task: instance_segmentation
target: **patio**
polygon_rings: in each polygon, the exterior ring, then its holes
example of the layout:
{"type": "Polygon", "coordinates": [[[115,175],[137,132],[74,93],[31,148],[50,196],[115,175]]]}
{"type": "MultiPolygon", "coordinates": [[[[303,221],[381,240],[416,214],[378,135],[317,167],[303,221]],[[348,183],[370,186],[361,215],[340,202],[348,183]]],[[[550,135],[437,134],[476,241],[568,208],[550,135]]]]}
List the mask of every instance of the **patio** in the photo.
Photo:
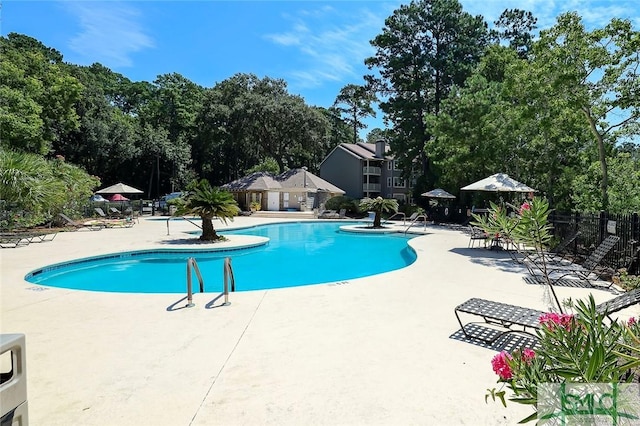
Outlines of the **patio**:
{"type": "MultiPolygon", "coordinates": [[[[90,292],[36,286],[22,280],[31,269],[61,261],[119,251],[166,247],[169,241],[181,238],[195,228],[186,221],[172,221],[169,237],[165,220],[143,219],[129,230],[106,229],[101,232],[64,232],[51,242],[2,251],[1,312],[2,333],[26,333],[29,416],[32,424],[61,425],[147,425],[364,424],[387,425],[410,424],[515,424],[530,412],[525,406],[483,401],[487,388],[499,387],[490,364],[494,351],[455,338],[459,329],[454,313],[455,306],[474,296],[543,310],[541,286],[527,285],[521,278],[527,273],[502,252],[467,248],[468,235],[444,227],[428,226],[424,234],[411,241],[419,260],[402,270],[350,281],[284,289],[231,293],[229,307],[204,308],[217,294],[194,294],[194,308],[169,310],[185,294],[131,294],[90,292]]],[[[228,227],[280,221],[284,219],[237,217],[228,227]]],[[[589,289],[562,287],[556,289],[560,298],[588,296],[589,289]]],[[[613,297],[609,292],[592,291],[598,303],[613,297]]],[[[640,315],[638,305],[619,314],[623,317],[640,315]]],[[[222,270],[219,277],[204,277],[204,282],[222,280],[222,270]]],[[[226,228],[216,221],[216,230],[226,228]]]]}

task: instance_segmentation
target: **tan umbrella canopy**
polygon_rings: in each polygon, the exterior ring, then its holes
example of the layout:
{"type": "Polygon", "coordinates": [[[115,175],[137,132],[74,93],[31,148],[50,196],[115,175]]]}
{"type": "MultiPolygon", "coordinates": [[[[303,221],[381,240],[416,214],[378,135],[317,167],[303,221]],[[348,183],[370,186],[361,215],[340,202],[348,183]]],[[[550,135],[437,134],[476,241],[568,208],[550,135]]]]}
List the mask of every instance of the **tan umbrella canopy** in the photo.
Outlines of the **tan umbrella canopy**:
{"type": "Polygon", "coordinates": [[[125,184],[123,183],[117,183],[117,184],[104,188],[95,192],[98,194],[138,194],[143,193],[143,191],[125,184]]]}
{"type": "Polygon", "coordinates": [[[497,173],[486,178],[461,188],[461,190],[496,192],[535,192],[536,190],[526,185],[511,178],[507,174],[497,173]]]}
{"type": "Polygon", "coordinates": [[[453,199],[457,198],[455,196],[440,188],[437,188],[430,191],[421,194],[421,196],[432,198],[453,199]]]}

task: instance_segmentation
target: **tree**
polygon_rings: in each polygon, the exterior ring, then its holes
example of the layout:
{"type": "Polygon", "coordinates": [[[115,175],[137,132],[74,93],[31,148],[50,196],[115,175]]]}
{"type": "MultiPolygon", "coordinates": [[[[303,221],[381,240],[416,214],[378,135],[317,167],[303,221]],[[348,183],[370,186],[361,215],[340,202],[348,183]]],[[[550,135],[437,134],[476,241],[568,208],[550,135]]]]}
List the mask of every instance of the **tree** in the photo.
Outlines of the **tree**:
{"type": "Polygon", "coordinates": [[[404,170],[411,171],[414,161],[419,160],[423,175],[430,175],[428,154],[425,150],[425,144],[432,137],[431,130],[426,127],[424,119],[427,114],[439,114],[441,104],[454,84],[462,84],[479,60],[488,42],[488,30],[481,16],[474,17],[463,11],[458,0],[418,0],[402,6],[386,19],[383,31],[370,42],[376,49],[375,56],[365,59],[367,67],[379,70],[379,77],[367,76],[368,83],[379,93],[384,101],[379,104],[393,128],[393,135],[390,144],[404,170]]]}
{"type": "Polygon", "coordinates": [[[388,135],[389,131],[386,129],[374,128],[367,134],[366,138],[366,142],[372,144],[379,140],[384,139],[382,140],[387,140],[389,139],[388,135]]]}
{"type": "Polygon", "coordinates": [[[61,54],[54,49],[48,48],[38,41],[30,37],[11,32],[7,37],[0,37],[0,97],[4,100],[0,104],[0,126],[2,130],[1,146],[6,148],[41,154],[48,154],[53,144],[58,141],[68,132],[77,128],[79,123],[74,104],[80,98],[81,84],[65,70],[61,54]]]}
{"type": "Polygon", "coordinates": [[[267,157],[259,163],[249,169],[245,170],[244,174],[247,175],[257,172],[268,172],[275,175],[280,173],[279,167],[277,162],[271,157],[267,157]]]}
{"type": "Polygon", "coordinates": [[[582,154],[589,145],[587,129],[583,126],[582,115],[571,108],[564,98],[546,96],[549,90],[527,60],[520,58],[512,48],[496,45],[489,47],[478,66],[462,87],[455,87],[444,102],[439,116],[429,116],[427,122],[432,128],[435,136],[427,145],[439,177],[438,186],[459,187],[500,170],[524,179],[548,198],[557,209],[571,210],[573,206],[571,198],[572,184],[575,175],[582,172],[582,154]]]}
{"type": "Polygon", "coordinates": [[[288,94],[285,81],[268,78],[260,79],[252,74],[237,74],[207,91],[201,112],[197,120],[199,133],[193,149],[195,171],[215,182],[228,182],[239,177],[248,169],[258,164],[267,156],[277,161],[279,172],[290,168],[306,166],[314,172],[330,149],[331,125],[323,109],[308,107],[301,97],[288,94]]]}
{"type": "Polygon", "coordinates": [[[532,31],[536,29],[537,18],[530,12],[517,9],[506,9],[494,23],[496,27],[503,30],[498,32],[498,37],[505,40],[509,41],[509,47],[516,51],[520,58],[524,59],[528,57],[533,45],[533,36],[532,31]]]}
{"type": "Polygon", "coordinates": [[[353,143],[358,143],[358,130],[362,129],[366,127],[361,120],[370,116],[376,117],[376,113],[371,106],[371,102],[376,100],[375,94],[370,91],[367,87],[353,84],[348,84],[341,89],[334,103],[334,107],[342,114],[346,115],[345,122],[349,124],[353,131],[353,143]]]}
{"type": "Polygon", "coordinates": [[[629,20],[613,19],[605,28],[586,31],[579,16],[575,13],[566,13],[557,18],[557,24],[550,29],[541,32],[540,39],[534,46],[533,74],[538,75],[548,90],[543,95],[548,98],[562,98],[583,115],[585,127],[589,129],[597,147],[600,170],[601,209],[608,209],[608,188],[609,182],[607,157],[615,143],[624,138],[631,138],[640,134],[638,122],[640,118],[640,55],[640,32],[633,30],[629,20]]]}
{"type": "Polygon", "coordinates": [[[221,190],[216,187],[212,187],[208,180],[203,179],[199,181],[195,180],[187,186],[187,195],[181,198],[176,199],[175,202],[177,209],[173,216],[183,216],[186,214],[194,214],[200,216],[202,220],[202,234],[199,240],[206,241],[217,241],[221,238],[214,229],[213,222],[214,217],[221,219],[225,224],[239,213],[240,210],[231,193],[221,190]]]}
{"type": "MultiPolygon", "coordinates": [[[[619,151],[613,156],[607,159],[608,167],[611,172],[611,178],[609,182],[609,203],[608,212],[622,214],[640,211],[640,165],[640,159],[632,157],[629,152],[619,151]]],[[[598,161],[585,165],[583,173],[577,176],[572,183],[572,199],[577,209],[581,211],[600,212],[601,200],[598,185],[600,170],[598,161]]]]}
{"type": "Polygon", "coordinates": [[[373,224],[373,228],[381,228],[381,218],[383,212],[397,212],[399,207],[398,201],[395,199],[384,199],[379,196],[374,199],[368,198],[363,199],[360,203],[360,208],[364,210],[374,211],[375,213],[373,224]]]}
{"type": "MultiPolygon", "coordinates": [[[[99,175],[106,181],[114,181],[123,180],[118,171],[124,169],[127,161],[137,158],[141,153],[136,136],[137,118],[124,112],[113,104],[118,83],[123,84],[124,78],[97,64],[90,67],[83,67],[68,65],[68,70],[82,85],[81,98],[75,103],[75,109],[79,119],[79,127],[67,133],[52,146],[53,150],[71,162],[83,166],[90,174],[99,175]]],[[[126,167],[133,170],[137,167],[126,167]]]]}
{"type": "MultiPolygon", "coordinates": [[[[156,176],[161,187],[172,192],[178,187],[188,183],[189,170],[192,160],[192,147],[201,132],[197,120],[203,107],[203,101],[206,90],[178,73],[160,74],[154,82],[150,100],[141,110],[141,126],[151,125],[153,129],[165,129],[169,146],[165,149],[160,147],[156,151],[165,155],[147,156],[147,166],[157,167],[155,171],[162,174],[156,176]]],[[[158,193],[164,192],[158,187],[158,193]]]]}

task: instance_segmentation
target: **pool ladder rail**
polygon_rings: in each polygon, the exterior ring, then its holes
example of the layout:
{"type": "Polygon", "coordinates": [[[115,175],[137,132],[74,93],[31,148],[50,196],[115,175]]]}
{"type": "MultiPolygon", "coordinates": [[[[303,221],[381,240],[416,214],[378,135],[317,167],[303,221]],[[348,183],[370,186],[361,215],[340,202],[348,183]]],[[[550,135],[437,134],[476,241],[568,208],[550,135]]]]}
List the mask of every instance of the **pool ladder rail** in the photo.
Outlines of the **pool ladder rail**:
{"type": "Polygon", "coordinates": [[[426,230],[427,220],[428,220],[426,215],[424,214],[419,214],[414,218],[404,231],[404,233],[405,235],[418,220],[422,219],[424,227],[423,230],[426,230]]]}
{"type": "MultiPolygon", "coordinates": [[[[196,260],[192,257],[187,259],[186,270],[187,294],[187,303],[186,307],[192,307],[196,305],[193,302],[193,295],[192,272],[195,272],[199,282],[199,289],[200,293],[204,293],[204,281],[196,260]]],[[[229,301],[229,291],[235,292],[235,280],[230,257],[226,257],[224,261],[223,270],[223,292],[225,300],[222,306],[227,306],[231,304],[229,301]]]]}
{"type": "Polygon", "coordinates": [[[171,219],[175,219],[178,218],[186,221],[190,223],[200,229],[202,229],[202,227],[188,218],[189,217],[181,216],[179,217],[171,216],[167,218],[166,223],[167,231],[167,235],[170,235],[169,222],[171,219]]]}

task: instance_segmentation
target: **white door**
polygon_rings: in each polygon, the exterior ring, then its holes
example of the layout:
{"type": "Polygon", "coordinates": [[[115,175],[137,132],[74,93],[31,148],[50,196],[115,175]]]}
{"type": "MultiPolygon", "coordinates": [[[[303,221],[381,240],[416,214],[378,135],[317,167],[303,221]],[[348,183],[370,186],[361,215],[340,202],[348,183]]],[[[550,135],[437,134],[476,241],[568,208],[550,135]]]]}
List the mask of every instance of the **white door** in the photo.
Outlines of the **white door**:
{"type": "Polygon", "coordinates": [[[289,205],[289,193],[284,193],[283,196],[283,207],[285,210],[288,209],[289,205]]]}
{"type": "Polygon", "coordinates": [[[279,192],[269,192],[267,193],[268,197],[268,210],[271,211],[278,211],[280,208],[280,199],[279,192]]]}

